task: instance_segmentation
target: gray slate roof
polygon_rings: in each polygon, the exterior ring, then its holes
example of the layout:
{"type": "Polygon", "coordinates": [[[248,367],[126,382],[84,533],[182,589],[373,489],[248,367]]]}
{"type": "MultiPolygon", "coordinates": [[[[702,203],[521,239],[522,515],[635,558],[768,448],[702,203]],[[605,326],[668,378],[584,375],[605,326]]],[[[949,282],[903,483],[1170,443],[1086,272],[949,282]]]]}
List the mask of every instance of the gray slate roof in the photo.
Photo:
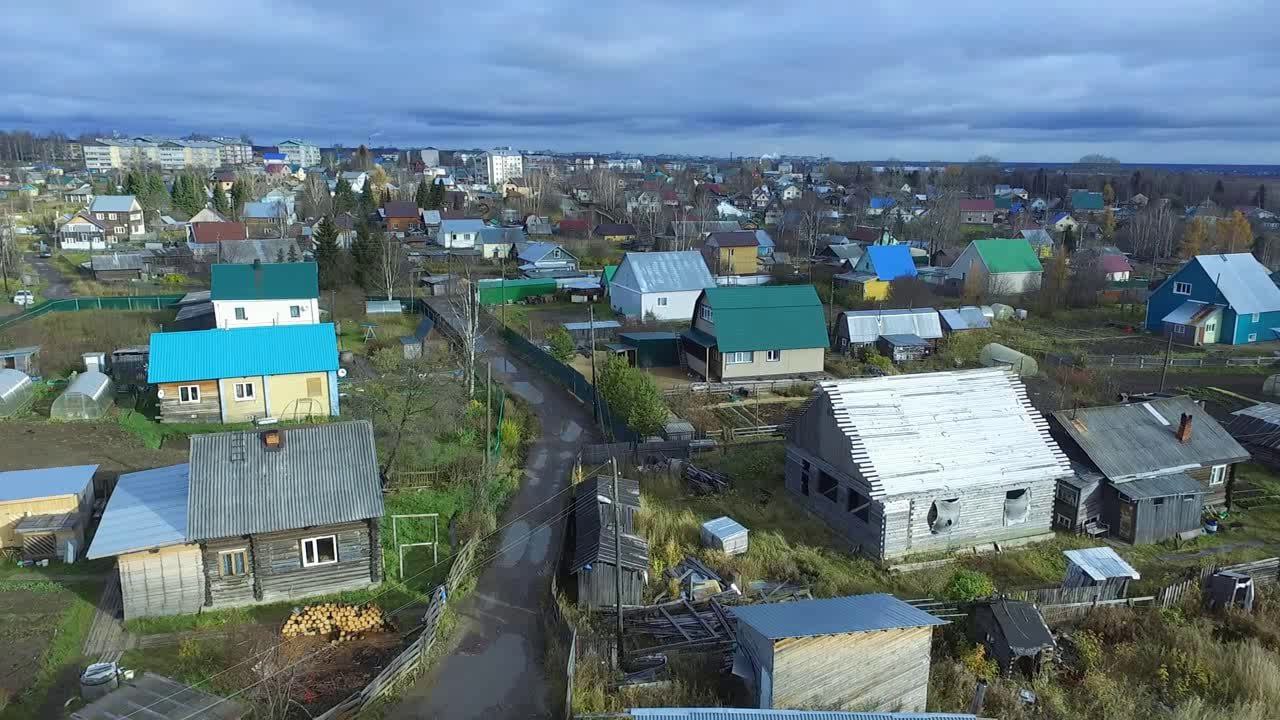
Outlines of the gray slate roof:
{"type": "Polygon", "coordinates": [[[943,713],[850,712],[842,711],[814,711],[742,708],[632,708],[627,713],[627,717],[643,720],[976,720],[976,716],[969,714],[943,713]]]}
{"type": "MultiPolygon", "coordinates": [[[[574,516],[576,539],[570,571],[574,573],[593,563],[616,564],[615,534],[613,524],[613,506],[606,500],[612,496],[612,478],[596,477],[577,485],[574,505],[574,516]]],[[[639,481],[619,478],[620,514],[622,533],[622,567],[640,571],[648,569],[648,545],[634,530],[634,514],[640,510],[639,481]]]]}
{"type": "Polygon", "coordinates": [[[95,197],[91,206],[91,210],[95,212],[130,212],[132,206],[136,199],[134,195],[104,195],[95,197]]]}
{"type": "Polygon", "coordinates": [[[257,430],[193,435],[190,454],[189,539],[201,540],[355,521],[383,516],[384,508],[372,426],[367,420],[356,420],[309,427],[278,430],[285,436],[281,450],[266,450],[257,430]]]}
{"type": "Polygon", "coordinates": [[[1113,483],[1213,465],[1247,460],[1250,455],[1210,415],[1188,397],[1180,396],[1143,402],[1054,412],[1054,417],[1098,469],[1113,483]],[[1186,443],[1180,443],[1175,436],[1183,412],[1192,415],[1191,439],[1186,443]]]}
{"type": "Polygon", "coordinates": [[[641,253],[628,252],[609,284],[635,290],[642,293],[698,290],[715,287],[716,283],[699,252],[691,250],[641,253]]]}
{"type": "MultiPolygon", "coordinates": [[[[1268,270],[1250,252],[1219,255],[1199,255],[1192,261],[1199,263],[1206,274],[1212,279],[1235,312],[1244,314],[1280,311],[1280,290],[1270,278],[1268,270]]],[[[1168,282],[1174,281],[1175,275],[1168,282]]]]}
{"type": "Polygon", "coordinates": [[[748,625],[768,639],[775,640],[786,638],[934,626],[948,623],[887,594],[862,595],[732,607],[730,612],[737,617],[740,624],[748,625]]]}
{"type": "Polygon", "coordinates": [[[107,255],[95,255],[90,258],[91,269],[96,272],[103,271],[141,270],[143,266],[142,255],[134,253],[115,253],[107,255]]]}
{"type": "Polygon", "coordinates": [[[942,332],[939,313],[931,307],[918,309],[902,309],[847,311],[842,313],[842,320],[846,326],[850,342],[857,343],[874,343],[881,335],[914,335],[925,340],[942,338],[942,332]]]}
{"type": "Polygon", "coordinates": [[[180,544],[186,541],[189,479],[189,463],[175,465],[121,475],[104,511],[100,524],[86,555],[90,559],[114,556],[134,551],[180,544]]]}
{"type": "Polygon", "coordinates": [[[1191,495],[1205,495],[1208,491],[1206,487],[1194,479],[1184,473],[1174,473],[1163,475],[1113,484],[1116,490],[1133,500],[1191,495]]]}
{"type": "Polygon", "coordinates": [[[1094,580],[1099,581],[1111,578],[1127,577],[1136,580],[1141,578],[1139,572],[1117,554],[1111,547],[1097,547],[1062,551],[1070,563],[1078,567],[1094,580]]]}

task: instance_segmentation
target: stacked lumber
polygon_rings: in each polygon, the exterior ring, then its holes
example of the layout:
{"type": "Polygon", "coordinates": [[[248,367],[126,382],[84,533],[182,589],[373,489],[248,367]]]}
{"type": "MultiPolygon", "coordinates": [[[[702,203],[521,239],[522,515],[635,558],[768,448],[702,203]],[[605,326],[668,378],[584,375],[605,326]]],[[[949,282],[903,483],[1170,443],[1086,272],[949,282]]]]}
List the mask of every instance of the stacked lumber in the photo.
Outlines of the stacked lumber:
{"type": "Polygon", "coordinates": [[[295,609],[283,625],[281,632],[283,637],[317,636],[329,638],[334,644],[358,638],[369,632],[378,632],[387,628],[388,623],[379,607],[372,605],[360,606],[337,603],[323,603],[295,609]]]}
{"type": "Polygon", "coordinates": [[[725,474],[710,470],[700,468],[692,463],[685,463],[683,477],[696,494],[712,494],[724,492],[730,489],[732,484],[731,478],[725,474]]]}

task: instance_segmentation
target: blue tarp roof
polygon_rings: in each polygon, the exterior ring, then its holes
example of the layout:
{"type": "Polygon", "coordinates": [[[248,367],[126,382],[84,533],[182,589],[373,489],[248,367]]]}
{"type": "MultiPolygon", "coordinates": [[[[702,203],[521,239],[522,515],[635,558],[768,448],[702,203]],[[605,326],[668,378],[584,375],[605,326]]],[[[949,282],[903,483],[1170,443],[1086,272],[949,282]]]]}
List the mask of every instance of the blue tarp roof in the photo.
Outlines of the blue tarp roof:
{"type": "Polygon", "coordinates": [[[918,274],[910,253],[910,248],[905,245],[875,245],[866,248],[866,253],[869,257],[869,262],[880,280],[889,281],[903,277],[914,277],[918,274]]]}
{"type": "Polygon", "coordinates": [[[129,552],[178,544],[186,542],[188,497],[189,491],[189,463],[181,464],[121,475],[104,511],[100,524],[86,555],[90,559],[114,556],[129,552]]]}
{"type": "Polygon", "coordinates": [[[336,371],[338,367],[338,351],[334,326],[329,323],[153,333],[150,342],[148,383],[160,383],[247,376],[272,375],[336,371]]]}
{"type": "Polygon", "coordinates": [[[22,500],[80,493],[91,482],[98,465],[71,466],[20,470],[0,472],[0,502],[22,500]]]}
{"type": "Polygon", "coordinates": [[[872,197],[870,200],[870,209],[885,209],[893,207],[896,203],[895,199],[888,197],[872,197]]]}
{"type": "Polygon", "coordinates": [[[738,619],[740,624],[748,625],[768,639],[776,639],[939,625],[947,623],[886,593],[842,597],[733,607],[731,611],[738,619]]]}

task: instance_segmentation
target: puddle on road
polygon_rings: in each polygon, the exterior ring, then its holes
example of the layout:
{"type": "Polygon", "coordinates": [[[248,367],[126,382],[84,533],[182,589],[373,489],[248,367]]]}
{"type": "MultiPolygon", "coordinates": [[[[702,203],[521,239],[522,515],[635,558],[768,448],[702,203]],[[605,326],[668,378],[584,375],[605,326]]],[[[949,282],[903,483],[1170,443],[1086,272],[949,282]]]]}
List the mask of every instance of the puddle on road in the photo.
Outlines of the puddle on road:
{"type": "Polygon", "coordinates": [[[542,405],[544,398],[542,392],[528,382],[520,381],[511,384],[511,391],[527,402],[534,405],[542,405]]]}
{"type": "Polygon", "coordinates": [[[515,365],[510,362],[505,358],[501,357],[495,357],[490,360],[493,371],[497,373],[516,374],[518,370],[515,365]]]}
{"type": "Polygon", "coordinates": [[[524,555],[528,541],[526,537],[530,530],[529,524],[523,520],[519,520],[508,526],[503,532],[501,542],[502,551],[496,563],[501,567],[514,567],[524,555]]]}

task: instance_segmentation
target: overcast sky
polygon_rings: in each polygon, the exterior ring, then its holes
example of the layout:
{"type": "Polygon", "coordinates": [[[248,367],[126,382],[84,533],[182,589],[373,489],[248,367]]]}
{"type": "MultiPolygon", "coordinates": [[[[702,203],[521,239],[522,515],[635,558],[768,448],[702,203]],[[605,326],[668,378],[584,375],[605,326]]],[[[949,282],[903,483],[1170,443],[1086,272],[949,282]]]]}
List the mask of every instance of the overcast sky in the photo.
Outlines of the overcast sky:
{"type": "Polygon", "coordinates": [[[166,0],[10,0],[0,5],[0,128],[163,134],[248,132],[259,145],[297,136],[321,143],[417,145],[632,152],[826,154],[843,159],[967,160],[984,153],[1009,161],[1073,161],[1095,151],[1130,162],[1280,163],[1280,50],[1263,0],[1031,3],[941,2],[813,2],[669,0],[599,3],[540,0],[443,3],[432,0],[221,0],[215,3],[166,0]]]}

